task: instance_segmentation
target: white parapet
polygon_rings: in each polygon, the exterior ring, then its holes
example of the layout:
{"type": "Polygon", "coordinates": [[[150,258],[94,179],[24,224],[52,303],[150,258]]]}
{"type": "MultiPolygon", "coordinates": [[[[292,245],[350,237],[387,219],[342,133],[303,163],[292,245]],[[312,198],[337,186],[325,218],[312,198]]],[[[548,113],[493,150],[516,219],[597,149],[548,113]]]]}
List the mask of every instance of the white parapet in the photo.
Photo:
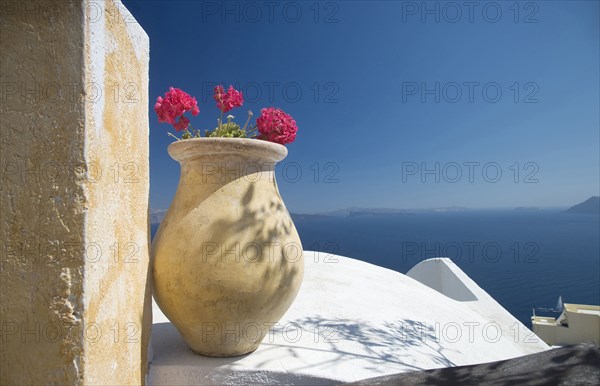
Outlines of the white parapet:
{"type": "MultiPolygon", "coordinates": [[[[421,263],[407,275],[353,259],[324,253],[305,251],[305,278],[298,297],[286,315],[275,326],[261,326],[272,329],[256,352],[245,356],[230,358],[208,358],[196,355],[188,348],[174,327],[155,305],[152,339],[154,358],[150,366],[149,383],[154,385],[271,384],[327,384],[357,380],[394,373],[489,362],[512,358],[549,349],[547,345],[513,317],[448,259],[432,259],[421,263]],[[411,275],[420,276],[416,281],[411,275]]],[[[240,326],[241,337],[249,333],[243,329],[257,328],[253,326],[240,326]]]]}
{"type": "Polygon", "coordinates": [[[473,310],[500,328],[502,337],[510,337],[505,343],[515,345],[526,354],[532,354],[539,351],[539,346],[531,343],[539,342],[542,346],[546,346],[534,333],[519,321],[478,285],[449,258],[440,257],[424,260],[408,271],[406,275],[426,285],[451,299],[458,301],[464,306],[473,310]]]}
{"type": "Polygon", "coordinates": [[[49,0],[45,1],[3,1],[0,15],[1,112],[0,148],[0,384],[140,384],[144,382],[147,365],[147,345],[151,323],[151,310],[148,274],[148,202],[149,188],[148,95],[149,41],[147,35],[119,0],[49,0]]]}
{"type": "Polygon", "coordinates": [[[557,320],[553,317],[537,316],[531,318],[534,332],[549,345],[558,346],[564,346],[582,343],[589,342],[595,345],[600,345],[600,306],[565,303],[563,311],[557,320]]]}

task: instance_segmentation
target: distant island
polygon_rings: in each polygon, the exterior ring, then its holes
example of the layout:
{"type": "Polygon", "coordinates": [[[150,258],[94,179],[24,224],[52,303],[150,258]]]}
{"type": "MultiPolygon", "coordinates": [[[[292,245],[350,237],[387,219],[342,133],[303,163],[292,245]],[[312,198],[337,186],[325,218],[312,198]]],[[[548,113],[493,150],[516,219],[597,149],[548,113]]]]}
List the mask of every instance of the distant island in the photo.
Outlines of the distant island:
{"type": "Polygon", "coordinates": [[[468,208],[455,206],[445,207],[422,209],[409,209],[387,208],[372,208],[352,207],[328,212],[318,213],[320,215],[335,217],[351,217],[374,216],[384,216],[395,215],[397,216],[414,215],[418,213],[425,213],[456,212],[460,212],[469,210],[468,208]]]}
{"type": "Polygon", "coordinates": [[[167,209],[150,209],[149,213],[150,221],[151,224],[157,224],[161,222],[167,211],[167,209]]]}
{"type": "Polygon", "coordinates": [[[290,215],[294,221],[297,220],[317,220],[326,218],[331,217],[323,214],[308,214],[294,213],[290,213],[290,215]]]}
{"type": "Polygon", "coordinates": [[[600,196],[593,196],[583,202],[573,206],[566,210],[567,213],[593,214],[600,214],[600,196]]]}
{"type": "Polygon", "coordinates": [[[349,217],[370,216],[393,215],[401,215],[412,214],[408,211],[403,209],[389,208],[369,208],[351,207],[349,208],[341,209],[333,211],[320,213],[318,214],[333,217],[349,217]]]}
{"type": "Polygon", "coordinates": [[[518,211],[538,211],[541,209],[537,207],[516,207],[515,210],[518,211]]]}

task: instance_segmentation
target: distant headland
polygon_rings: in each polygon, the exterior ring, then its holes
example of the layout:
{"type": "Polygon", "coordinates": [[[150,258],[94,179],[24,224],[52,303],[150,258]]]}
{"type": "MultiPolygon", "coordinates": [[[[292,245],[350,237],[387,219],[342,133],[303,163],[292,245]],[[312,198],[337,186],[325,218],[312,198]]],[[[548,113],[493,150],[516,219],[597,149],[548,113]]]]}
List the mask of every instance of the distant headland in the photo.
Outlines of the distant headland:
{"type": "Polygon", "coordinates": [[[566,210],[565,212],[570,213],[597,214],[600,214],[600,196],[593,196],[583,202],[573,206],[566,210]]]}

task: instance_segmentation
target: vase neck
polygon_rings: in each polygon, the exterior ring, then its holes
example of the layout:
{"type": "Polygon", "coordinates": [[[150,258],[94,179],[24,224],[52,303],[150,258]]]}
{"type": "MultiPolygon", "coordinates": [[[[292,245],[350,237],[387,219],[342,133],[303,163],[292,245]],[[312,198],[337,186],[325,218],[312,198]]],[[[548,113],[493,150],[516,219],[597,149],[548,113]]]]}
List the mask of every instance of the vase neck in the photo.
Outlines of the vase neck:
{"type": "Polygon", "coordinates": [[[266,178],[273,182],[274,178],[275,162],[256,159],[249,160],[242,156],[229,155],[222,157],[212,157],[189,159],[181,163],[181,181],[192,180],[196,183],[212,185],[222,185],[242,179],[247,182],[255,182],[266,178]]]}

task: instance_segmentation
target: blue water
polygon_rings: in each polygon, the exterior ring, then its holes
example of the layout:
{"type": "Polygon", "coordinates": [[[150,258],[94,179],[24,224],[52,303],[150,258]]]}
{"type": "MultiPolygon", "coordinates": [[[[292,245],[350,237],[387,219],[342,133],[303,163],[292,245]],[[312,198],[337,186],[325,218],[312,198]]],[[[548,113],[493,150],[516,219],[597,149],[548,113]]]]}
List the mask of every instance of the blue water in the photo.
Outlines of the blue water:
{"type": "Polygon", "coordinates": [[[354,258],[405,273],[417,263],[427,258],[442,256],[449,257],[477,283],[526,326],[531,326],[530,318],[534,307],[554,307],[560,294],[566,303],[600,304],[600,219],[599,215],[571,214],[548,210],[530,211],[505,210],[501,211],[470,211],[447,213],[420,213],[412,215],[395,215],[296,219],[295,223],[305,250],[318,250],[354,258]]]}

